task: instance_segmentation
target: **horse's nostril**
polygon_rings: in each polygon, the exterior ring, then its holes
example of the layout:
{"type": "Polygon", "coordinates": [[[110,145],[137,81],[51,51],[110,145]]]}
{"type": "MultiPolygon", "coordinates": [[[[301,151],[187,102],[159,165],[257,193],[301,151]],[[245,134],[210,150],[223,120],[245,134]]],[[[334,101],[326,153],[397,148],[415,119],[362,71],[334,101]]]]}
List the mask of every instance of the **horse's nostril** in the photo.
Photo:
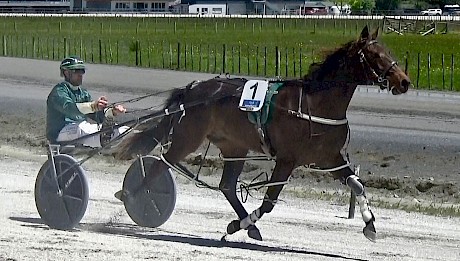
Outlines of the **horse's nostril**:
{"type": "Polygon", "coordinates": [[[407,91],[411,83],[409,83],[411,82],[405,79],[404,79],[401,81],[401,85],[405,91],[407,91]]]}

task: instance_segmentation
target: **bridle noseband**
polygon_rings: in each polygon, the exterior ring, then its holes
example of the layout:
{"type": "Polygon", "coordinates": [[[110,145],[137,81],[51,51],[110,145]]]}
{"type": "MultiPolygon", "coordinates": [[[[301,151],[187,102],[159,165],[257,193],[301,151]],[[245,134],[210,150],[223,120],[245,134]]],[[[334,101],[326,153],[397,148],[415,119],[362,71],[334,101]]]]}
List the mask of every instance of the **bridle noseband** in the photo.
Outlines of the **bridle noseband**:
{"type": "MultiPolygon", "coordinates": [[[[377,43],[377,40],[371,40],[363,47],[358,51],[358,53],[360,57],[360,61],[363,66],[364,69],[368,69],[371,73],[373,77],[377,79],[378,84],[382,89],[386,88],[390,91],[389,81],[386,79],[387,73],[395,66],[399,64],[396,61],[392,61],[388,67],[386,69],[382,71],[380,75],[376,73],[375,69],[372,67],[366,58],[363,51],[364,49],[373,44],[377,43]]],[[[368,78],[367,75],[366,73],[366,77],[368,78]]]]}

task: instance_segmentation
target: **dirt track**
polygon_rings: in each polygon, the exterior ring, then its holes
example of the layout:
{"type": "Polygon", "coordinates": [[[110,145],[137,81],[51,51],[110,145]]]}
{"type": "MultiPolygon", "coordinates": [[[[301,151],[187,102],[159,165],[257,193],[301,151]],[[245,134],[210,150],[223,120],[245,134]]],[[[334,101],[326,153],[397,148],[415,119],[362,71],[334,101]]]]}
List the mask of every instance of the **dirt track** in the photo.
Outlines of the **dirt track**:
{"type": "MultiPolygon", "coordinates": [[[[104,161],[92,161],[86,164],[90,185],[90,201],[86,214],[78,228],[72,231],[51,230],[41,222],[34,204],[33,190],[36,173],[44,159],[43,155],[30,157],[31,152],[2,146],[0,150],[2,174],[0,178],[1,211],[0,220],[0,260],[141,260],[146,259],[169,260],[263,260],[269,258],[275,260],[458,260],[460,256],[460,218],[439,218],[401,211],[378,209],[374,210],[378,218],[376,224],[379,234],[378,243],[370,243],[360,232],[363,224],[359,217],[352,220],[345,219],[348,207],[333,200],[321,201],[294,198],[285,194],[273,212],[265,216],[258,224],[265,241],[259,242],[249,239],[243,231],[227,238],[229,242],[225,244],[220,241],[227,223],[236,217],[220,193],[198,188],[178,178],[178,200],[174,213],[164,225],[157,229],[150,229],[137,226],[130,220],[123,207],[112,195],[120,185],[127,166],[115,166],[104,161]]],[[[252,199],[245,205],[249,209],[255,209],[261,201],[252,199]]]]}
{"type": "MultiPolygon", "coordinates": [[[[223,245],[219,240],[228,222],[234,218],[234,214],[220,193],[199,189],[179,178],[178,201],[174,214],[160,229],[139,228],[129,218],[121,205],[112,195],[121,185],[128,163],[117,163],[102,159],[85,164],[90,180],[90,204],[81,226],[74,231],[49,230],[40,220],[34,204],[33,189],[35,176],[44,160],[42,142],[36,137],[43,134],[44,99],[51,85],[58,80],[57,75],[49,75],[55,63],[18,59],[0,58],[1,69],[0,78],[0,122],[2,126],[0,154],[0,206],[1,211],[0,260],[77,260],[137,260],[141,259],[180,260],[260,260],[268,255],[275,260],[333,260],[337,259],[392,260],[460,260],[460,230],[458,218],[442,218],[393,210],[375,209],[379,241],[374,245],[361,235],[362,222],[358,216],[352,220],[345,219],[347,208],[342,202],[349,192],[326,176],[298,173],[294,184],[288,185],[280,203],[258,223],[265,241],[261,242],[252,241],[242,232],[229,237],[229,243],[223,245]],[[293,193],[305,194],[305,186],[327,201],[292,198],[293,193]],[[36,63],[40,64],[25,77],[20,73],[36,63]],[[322,191],[338,192],[326,197],[321,195],[322,191]]],[[[382,103],[370,87],[370,93],[362,92],[354,98],[349,116],[352,130],[351,158],[362,165],[363,180],[379,180],[380,176],[388,178],[375,187],[402,185],[396,189],[369,189],[371,197],[386,197],[391,200],[458,203],[459,165],[460,149],[459,98],[434,93],[400,97],[386,97],[382,103]],[[422,192],[415,186],[422,184],[439,184],[422,192]]],[[[97,94],[111,90],[111,96],[116,100],[132,97],[149,90],[159,90],[183,85],[194,79],[208,79],[211,75],[187,74],[183,77],[174,77],[174,73],[95,65],[88,75],[86,84],[94,84],[97,94]],[[141,89],[121,92],[128,83],[141,89]],[[105,72],[107,78],[100,79],[105,72]]],[[[252,199],[247,205],[249,210],[256,208],[261,201],[252,199]]],[[[205,177],[217,183],[215,175],[205,177]]]]}

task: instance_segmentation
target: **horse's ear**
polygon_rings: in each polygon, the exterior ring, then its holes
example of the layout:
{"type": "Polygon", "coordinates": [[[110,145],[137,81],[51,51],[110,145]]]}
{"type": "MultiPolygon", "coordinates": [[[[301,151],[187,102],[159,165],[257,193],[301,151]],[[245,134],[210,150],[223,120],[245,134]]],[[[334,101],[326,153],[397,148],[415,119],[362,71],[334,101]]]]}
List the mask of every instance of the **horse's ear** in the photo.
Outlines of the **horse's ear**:
{"type": "Polygon", "coordinates": [[[375,40],[377,37],[379,32],[379,28],[378,26],[374,32],[373,31],[372,38],[370,39],[375,40]]]}
{"type": "Polygon", "coordinates": [[[364,39],[364,41],[368,40],[369,36],[369,32],[367,24],[363,29],[360,35],[359,41],[363,41],[364,39]]]}

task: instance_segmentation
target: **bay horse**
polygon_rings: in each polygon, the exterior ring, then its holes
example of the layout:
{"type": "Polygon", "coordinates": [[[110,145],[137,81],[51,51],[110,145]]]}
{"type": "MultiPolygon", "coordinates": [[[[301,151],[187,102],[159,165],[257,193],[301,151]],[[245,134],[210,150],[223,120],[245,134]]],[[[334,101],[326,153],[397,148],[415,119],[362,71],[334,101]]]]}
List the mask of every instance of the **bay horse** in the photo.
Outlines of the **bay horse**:
{"type": "Polygon", "coordinates": [[[160,141],[169,136],[171,143],[166,153],[161,155],[161,159],[147,171],[146,180],[156,172],[178,163],[195,150],[207,139],[219,148],[223,157],[230,159],[224,162],[223,173],[218,187],[239,217],[227,225],[227,235],[246,228],[251,239],[262,240],[261,234],[255,223],[266,213],[271,212],[284,185],[296,167],[313,164],[332,173],[333,177],[349,187],[355,194],[365,226],[362,232],[371,241],[376,241],[375,218],[368,204],[363,183],[350,167],[346,147],[349,141],[349,128],[346,118],[347,109],[357,85],[367,84],[371,81],[385,83],[381,88],[387,87],[394,95],[406,93],[411,83],[409,78],[393,59],[386,48],[377,41],[378,29],[371,34],[366,25],[357,40],[351,41],[329,53],[322,62],[310,65],[309,72],[301,79],[287,80],[276,95],[270,123],[264,128],[270,151],[276,162],[274,170],[269,181],[275,185],[268,187],[261,206],[249,214],[238,198],[236,192],[237,180],[243,169],[244,161],[231,159],[245,157],[249,151],[264,153],[260,133],[248,119],[247,113],[237,108],[243,85],[247,80],[239,78],[216,78],[200,82],[193,86],[176,89],[167,100],[165,109],[170,109],[200,101],[207,100],[195,106],[190,106],[181,113],[170,114],[163,117],[158,124],[125,138],[118,147],[115,157],[121,159],[127,159],[136,154],[145,155],[152,151],[160,141]],[[209,97],[220,97],[215,99],[209,97]]]}

